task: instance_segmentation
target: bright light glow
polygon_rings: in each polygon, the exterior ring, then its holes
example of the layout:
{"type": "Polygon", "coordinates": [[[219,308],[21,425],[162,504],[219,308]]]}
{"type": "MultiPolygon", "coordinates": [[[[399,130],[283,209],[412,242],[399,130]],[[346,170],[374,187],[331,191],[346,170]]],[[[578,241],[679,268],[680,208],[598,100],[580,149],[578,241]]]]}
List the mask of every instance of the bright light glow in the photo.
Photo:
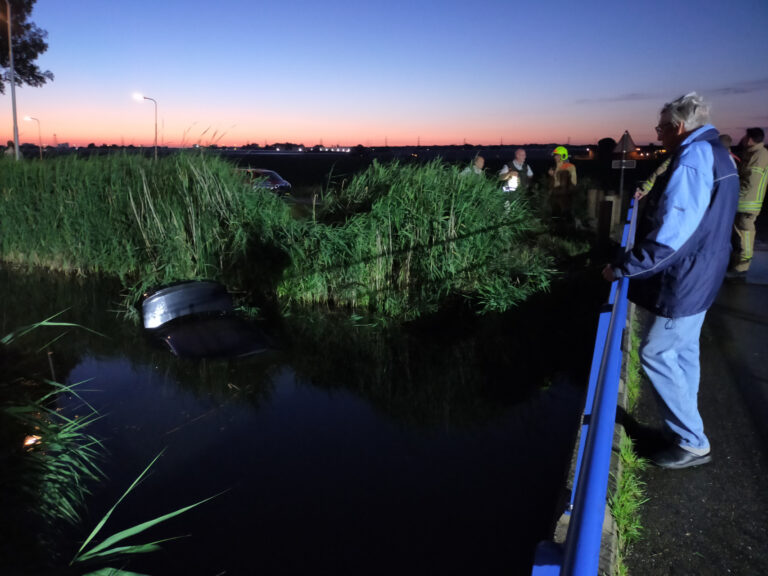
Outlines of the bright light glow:
{"type": "Polygon", "coordinates": [[[23,445],[26,447],[32,446],[40,442],[41,441],[41,437],[36,435],[29,435],[25,437],[23,445]]]}
{"type": "Polygon", "coordinates": [[[132,96],[134,100],[142,102],[145,98],[144,95],[142,93],[135,92],[132,96]]]}

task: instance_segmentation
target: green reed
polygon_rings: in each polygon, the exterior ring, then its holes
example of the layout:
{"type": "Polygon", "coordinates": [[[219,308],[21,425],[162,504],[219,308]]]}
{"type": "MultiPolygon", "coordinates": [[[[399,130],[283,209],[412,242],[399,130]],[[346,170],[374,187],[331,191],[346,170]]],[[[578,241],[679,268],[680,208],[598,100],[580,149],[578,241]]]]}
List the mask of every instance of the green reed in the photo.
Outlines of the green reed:
{"type": "Polygon", "coordinates": [[[331,206],[318,222],[306,225],[302,241],[290,245],[291,263],[277,292],[286,301],[307,304],[319,303],[359,308],[387,316],[412,317],[435,311],[446,298],[458,296],[468,299],[482,312],[508,309],[532,293],[547,288],[551,272],[549,259],[528,235],[534,217],[523,199],[503,194],[492,180],[472,175],[461,175],[458,169],[437,160],[424,165],[394,163],[385,165],[374,162],[368,170],[354,177],[345,187],[328,193],[325,201],[331,206]]]}
{"type": "MultiPolygon", "coordinates": [[[[0,414],[12,418],[16,424],[13,440],[21,444],[25,434],[23,451],[14,450],[3,471],[6,482],[0,481],[19,495],[18,501],[28,503],[38,517],[51,524],[59,519],[74,525],[80,521],[80,510],[90,492],[89,483],[103,479],[103,474],[98,463],[106,452],[100,441],[86,431],[87,427],[100,417],[97,411],[80,397],[77,389],[80,384],[66,385],[47,379],[40,385],[49,391],[25,400],[7,401],[0,405],[0,414]],[[57,400],[59,396],[70,396],[79,400],[80,407],[77,416],[67,416],[58,409],[57,400]]],[[[10,361],[7,347],[33,333],[53,328],[59,330],[80,327],[75,324],[53,320],[58,315],[16,330],[0,339],[0,361],[4,374],[0,379],[0,384],[17,384],[18,380],[6,380],[11,367],[5,364],[10,361]]]]}
{"type": "Polygon", "coordinates": [[[254,193],[231,165],[217,158],[183,154],[155,161],[138,156],[118,155],[84,158],[67,157],[32,163],[3,161],[0,167],[0,221],[3,231],[0,240],[0,257],[5,260],[86,274],[101,273],[122,278],[127,285],[138,284],[142,287],[183,279],[219,277],[236,254],[244,254],[249,242],[275,242],[274,234],[290,220],[288,208],[272,195],[254,193]]]}
{"type": "MultiPolygon", "coordinates": [[[[12,449],[5,455],[0,473],[0,484],[9,494],[15,510],[6,510],[6,520],[13,523],[16,513],[30,510],[51,530],[38,530],[33,541],[40,546],[49,546],[59,533],[55,528],[59,520],[75,526],[80,524],[87,500],[92,493],[91,484],[107,480],[99,464],[108,452],[101,441],[87,432],[88,426],[103,416],[79,394],[81,383],[67,385],[46,379],[43,384],[48,391],[37,396],[0,404],[0,416],[7,416],[17,424],[10,436],[24,447],[12,449]],[[76,413],[70,416],[61,411],[57,401],[63,396],[76,398],[79,403],[76,413]]],[[[115,562],[126,565],[126,558],[159,550],[160,544],[186,536],[165,537],[141,543],[135,543],[135,538],[167,520],[177,517],[218,496],[223,492],[107,535],[103,534],[105,526],[117,507],[142,481],[163,452],[160,452],[146,467],[92,529],[70,561],[68,566],[99,564],[115,562]]],[[[43,329],[83,328],[76,324],[52,320],[60,314],[17,330],[0,339],[0,367],[7,368],[9,346],[43,329]]],[[[103,567],[85,572],[76,570],[86,576],[140,576],[123,568],[103,567]]],[[[0,388],[19,381],[6,381],[7,369],[0,378],[0,388]]],[[[60,566],[56,573],[74,573],[60,566]]]]}
{"type": "Polygon", "coordinates": [[[438,160],[425,165],[381,164],[376,162],[339,188],[327,191],[323,213],[314,211],[310,220],[293,219],[289,206],[270,192],[253,189],[231,164],[215,156],[180,154],[155,161],[139,156],[121,154],[86,158],[62,158],[33,163],[0,161],[0,259],[88,274],[100,273],[120,278],[134,304],[146,287],[181,280],[212,278],[243,289],[277,294],[281,307],[322,305],[348,308],[387,317],[408,318],[435,311],[447,298],[465,298],[480,312],[505,310],[537,291],[547,288],[552,269],[547,249],[536,243],[534,230],[537,220],[524,198],[504,195],[492,179],[461,175],[457,169],[438,160]]]}
{"type": "MultiPolygon", "coordinates": [[[[176,517],[220,495],[220,493],[130,527],[108,536],[98,543],[94,542],[95,538],[99,535],[113,513],[124,499],[140,484],[151,468],[164,452],[160,452],[130,485],[115,503],[99,521],[84,541],[70,562],[70,566],[77,563],[100,562],[111,562],[136,554],[144,554],[161,550],[160,544],[185,537],[181,536],[167,537],[142,543],[126,543],[125,541],[141,534],[159,524],[176,517]]],[[[132,574],[124,570],[110,567],[91,572],[87,576],[95,576],[99,574],[132,574]]]]}
{"type": "Polygon", "coordinates": [[[105,451],[100,441],[85,431],[91,422],[100,417],[90,406],[85,414],[74,419],[61,414],[51,402],[59,394],[77,395],[75,388],[77,384],[69,386],[47,381],[52,391],[41,398],[24,405],[3,406],[2,412],[18,421],[30,434],[28,438],[39,439],[36,444],[32,444],[17,471],[19,482],[17,489],[23,499],[32,503],[36,514],[47,521],[63,520],[71,524],[77,524],[80,520],[80,510],[91,491],[87,484],[104,478],[98,463],[105,451]]]}

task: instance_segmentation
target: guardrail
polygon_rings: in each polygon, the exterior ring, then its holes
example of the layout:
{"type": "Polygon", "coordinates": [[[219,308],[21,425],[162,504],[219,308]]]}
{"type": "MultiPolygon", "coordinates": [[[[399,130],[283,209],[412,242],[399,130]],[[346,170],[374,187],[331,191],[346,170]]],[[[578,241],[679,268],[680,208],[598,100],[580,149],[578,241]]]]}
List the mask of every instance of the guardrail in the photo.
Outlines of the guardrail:
{"type": "MultiPolygon", "coordinates": [[[[588,385],[570,503],[566,514],[570,516],[565,542],[561,544],[549,541],[541,542],[537,548],[531,576],[594,576],[598,575],[603,522],[605,517],[606,500],[622,358],[621,341],[626,320],[628,279],[622,278],[612,283],[608,303],[600,314],[588,385]]],[[[636,222],[636,204],[633,199],[623,231],[621,246],[630,251],[634,241],[636,222]]]]}

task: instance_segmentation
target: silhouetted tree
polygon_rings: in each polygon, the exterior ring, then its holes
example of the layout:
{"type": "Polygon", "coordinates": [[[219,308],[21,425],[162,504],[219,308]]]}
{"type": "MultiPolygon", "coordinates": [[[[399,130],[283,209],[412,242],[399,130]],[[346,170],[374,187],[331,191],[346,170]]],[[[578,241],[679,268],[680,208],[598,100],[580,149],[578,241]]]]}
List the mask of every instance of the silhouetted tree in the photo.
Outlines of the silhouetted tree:
{"type": "Polygon", "coordinates": [[[8,27],[5,18],[7,11],[7,6],[6,2],[10,2],[12,19],[11,26],[14,66],[14,76],[16,84],[20,86],[25,84],[36,88],[55,78],[50,71],[42,71],[34,61],[49,48],[46,41],[47,32],[28,20],[36,0],[6,0],[0,3],[0,12],[4,18],[0,25],[0,64],[7,72],[0,77],[0,93],[4,93],[10,67],[8,47],[8,27]]]}

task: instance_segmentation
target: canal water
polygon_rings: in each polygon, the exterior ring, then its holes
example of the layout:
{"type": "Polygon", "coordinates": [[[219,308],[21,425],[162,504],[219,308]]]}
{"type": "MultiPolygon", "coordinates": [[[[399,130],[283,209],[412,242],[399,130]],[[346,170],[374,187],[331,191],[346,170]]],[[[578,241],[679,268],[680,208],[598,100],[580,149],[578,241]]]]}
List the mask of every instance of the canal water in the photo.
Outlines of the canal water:
{"type": "MultiPolygon", "coordinates": [[[[57,319],[89,328],[41,327],[12,345],[24,352],[29,379],[77,383],[80,398],[67,394],[56,401],[63,414],[75,417],[87,413],[86,401],[103,416],[86,430],[102,441],[107,451],[101,463],[107,479],[92,486],[81,526],[52,528],[42,557],[0,558],[0,567],[23,563],[64,566],[88,533],[157,454],[163,452],[148,476],[119,506],[102,531],[110,534],[219,493],[214,499],[133,539],[138,542],[185,536],[162,544],[161,551],[131,558],[126,568],[144,574],[226,575],[243,574],[529,574],[536,542],[548,538],[564,502],[564,485],[578,425],[600,294],[590,285],[556,287],[510,314],[479,319],[457,312],[389,332],[349,322],[293,317],[278,326],[260,326],[269,335],[269,350],[242,358],[185,358],[176,356],[119,314],[120,287],[114,282],[12,271],[0,268],[1,335],[61,312],[57,319]]],[[[14,392],[6,384],[2,400],[11,402],[14,392]]]]}

